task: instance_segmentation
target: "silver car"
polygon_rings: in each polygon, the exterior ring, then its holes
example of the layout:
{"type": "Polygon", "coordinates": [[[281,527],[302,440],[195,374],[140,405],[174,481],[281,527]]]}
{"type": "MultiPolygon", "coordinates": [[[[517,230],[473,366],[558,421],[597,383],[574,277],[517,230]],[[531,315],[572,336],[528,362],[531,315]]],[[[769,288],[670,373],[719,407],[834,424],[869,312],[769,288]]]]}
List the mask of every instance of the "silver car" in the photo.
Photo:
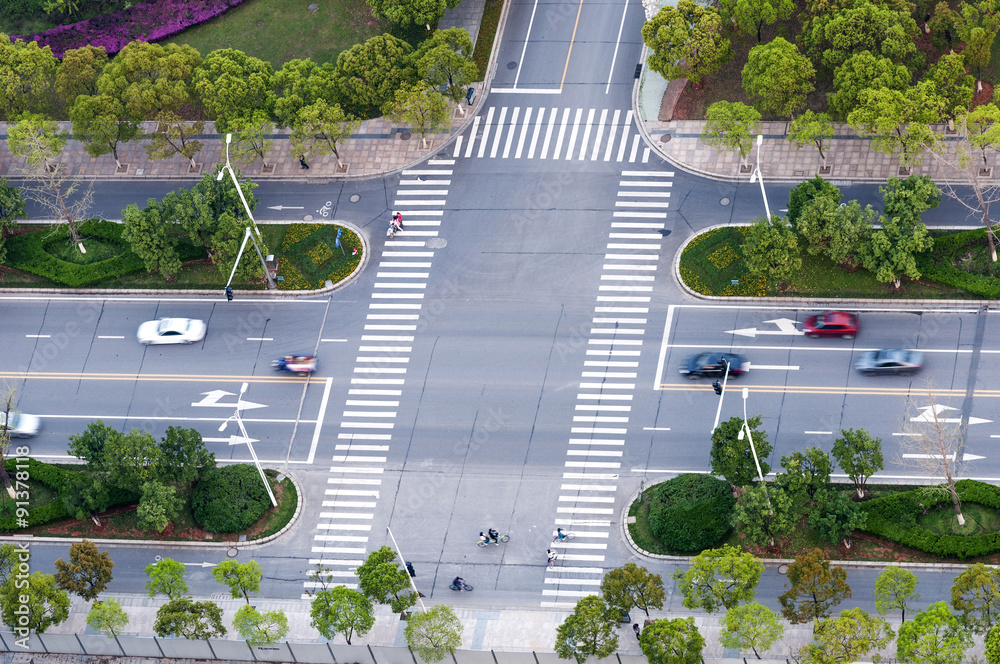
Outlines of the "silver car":
{"type": "MultiPolygon", "coordinates": [[[[8,432],[12,438],[24,438],[36,436],[40,429],[40,418],[35,415],[20,413],[16,413],[11,416],[8,432]]],[[[0,412],[0,429],[6,424],[6,413],[0,412]]]]}
{"type": "Polygon", "coordinates": [[[917,372],[922,368],[924,360],[922,352],[902,349],[883,349],[875,351],[869,351],[862,354],[855,363],[855,368],[864,375],[911,375],[917,372]]]}
{"type": "Polygon", "coordinates": [[[142,344],[148,345],[171,344],[188,344],[200,341],[205,337],[207,327],[204,321],[196,319],[180,318],[164,318],[146,322],[140,325],[137,332],[137,340],[142,344]]]}

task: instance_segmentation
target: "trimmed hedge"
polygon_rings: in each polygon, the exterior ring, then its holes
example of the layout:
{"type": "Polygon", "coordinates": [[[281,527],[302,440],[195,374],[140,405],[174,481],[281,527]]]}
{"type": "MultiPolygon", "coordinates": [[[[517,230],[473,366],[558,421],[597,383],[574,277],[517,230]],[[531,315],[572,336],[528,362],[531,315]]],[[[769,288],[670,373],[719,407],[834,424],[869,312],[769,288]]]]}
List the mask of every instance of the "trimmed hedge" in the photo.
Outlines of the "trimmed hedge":
{"type": "Polygon", "coordinates": [[[649,525],[654,535],[668,548],[683,552],[699,552],[717,544],[729,533],[732,514],[735,504],[730,485],[722,480],[705,474],[683,474],[649,489],[649,525]]]}
{"type": "Polygon", "coordinates": [[[289,225],[281,248],[279,273],[283,280],[278,282],[279,290],[308,290],[322,287],[327,279],[337,283],[349,276],[361,261],[363,248],[359,237],[349,228],[317,223],[298,223],[289,225]],[[335,228],[340,228],[342,232],[341,243],[343,251],[335,245],[335,228]],[[358,254],[351,253],[356,249],[358,254]]]}
{"type": "Polygon", "coordinates": [[[234,533],[245,529],[254,524],[271,506],[267,492],[255,467],[248,464],[238,464],[213,469],[207,473],[194,489],[191,503],[195,519],[205,529],[214,533],[234,533]]]}
{"type": "Polygon", "coordinates": [[[980,228],[936,237],[931,251],[917,255],[917,266],[922,278],[942,284],[962,289],[987,299],[1000,299],[1000,277],[973,274],[954,266],[954,262],[961,259],[963,255],[969,252],[988,252],[988,241],[985,228],[980,228]]]}
{"type": "MultiPolygon", "coordinates": [[[[947,535],[934,532],[919,525],[915,519],[924,509],[944,503],[950,503],[950,496],[944,492],[929,492],[918,490],[878,497],[861,505],[867,516],[864,527],[858,530],[882,537],[903,545],[942,557],[964,559],[979,557],[1000,551],[1000,532],[966,536],[947,535]]],[[[994,509],[1000,509],[1000,487],[972,480],[959,480],[955,485],[962,503],[975,503],[994,509]]]]}
{"type": "Polygon", "coordinates": [[[499,26],[499,22],[503,8],[504,0],[488,0],[485,5],[472,58],[478,70],[480,80],[484,80],[488,70],[489,60],[499,26]]]}

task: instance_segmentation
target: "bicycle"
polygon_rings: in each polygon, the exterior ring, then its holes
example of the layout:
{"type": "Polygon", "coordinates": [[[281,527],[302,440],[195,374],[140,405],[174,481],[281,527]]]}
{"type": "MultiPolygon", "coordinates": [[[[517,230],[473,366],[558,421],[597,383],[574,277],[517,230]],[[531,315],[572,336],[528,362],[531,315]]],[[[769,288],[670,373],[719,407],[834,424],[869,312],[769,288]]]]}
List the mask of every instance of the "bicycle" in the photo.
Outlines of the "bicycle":
{"type": "Polygon", "coordinates": [[[547,550],[548,560],[547,568],[551,569],[555,562],[558,557],[558,553],[550,549],[551,550],[547,550]]]}
{"type": "Polygon", "coordinates": [[[454,583],[449,586],[450,589],[456,591],[461,591],[463,590],[472,592],[473,588],[472,586],[464,582],[460,584],[454,584],[454,583]]]}
{"type": "Polygon", "coordinates": [[[509,541],[510,537],[506,534],[499,537],[497,542],[494,542],[491,538],[480,539],[478,542],[478,547],[485,548],[488,544],[493,543],[497,544],[500,543],[505,543],[509,541]]]}
{"type": "Polygon", "coordinates": [[[562,531],[564,530],[560,528],[557,528],[557,532],[552,541],[552,542],[556,542],[568,540],[571,540],[575,538],[575,533],[562,531]]]}

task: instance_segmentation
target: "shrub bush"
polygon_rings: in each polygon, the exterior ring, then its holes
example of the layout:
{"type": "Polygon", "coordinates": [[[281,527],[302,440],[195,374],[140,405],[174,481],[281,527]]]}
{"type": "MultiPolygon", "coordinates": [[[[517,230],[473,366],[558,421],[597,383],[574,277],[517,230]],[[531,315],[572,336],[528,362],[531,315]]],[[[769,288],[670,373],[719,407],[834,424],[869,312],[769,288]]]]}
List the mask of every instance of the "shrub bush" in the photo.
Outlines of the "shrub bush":
{"type": "Polygon", "coordinates": [[[727,482],[708,475],[698,474],[684,474],[649,489],[649,523],[653,534],[670,549],[683,552],[697,552],[718,544],[730,530],[730,521],[735,503],[731,488],[727,482]]]}
{"type": "Polygon", "coordinates": [[[970,230],[936,237],[931,251],[917,255],[917,265],[923,279],[958,288],[987,299],[1000,299],[1000,278],[993,276],[976,274],[959,268],[955,264],[963,260],[966,255],[971,253],[988,252],[988,246],[984,228],[970,230]]]}
{"type": "MultiPolygon", "coordinates": [[[[948,535],[934,532],[919,525],[916,520],[917,515],[925,509],[950,501],[948,494],[942,491],[930,492],[916,488],[916,490],[876,498],[863,504],[862,508],[867,516],[864,527],[859,529],[903,545],[946,558],[969,559],[1000,551],[1000,532],[966,536],[948,535]]],[[[955,483],[961,502],[975,503],[996,509],[1000,508],[1000,487],[972,480],[961,480],[955,483]]]]}
{"type": "Polygon", "coordinates": [[[503,8],[503,0],[489,0],[486,4],[482,17],[479,31],[472,58],[478,69],[480,80],[484,80],[488,70],[489,61],[503,8]]]}
{"type": "Polygon", "coordinates": [[[246,529],[257,521],[271,505],[267,492],[255,467],[248,464],[237,464],[213,469],[207,473],[194,489],[192,497],[192,507],[195,519],[205,529],[214,533],[231,533],[246,529]]]}

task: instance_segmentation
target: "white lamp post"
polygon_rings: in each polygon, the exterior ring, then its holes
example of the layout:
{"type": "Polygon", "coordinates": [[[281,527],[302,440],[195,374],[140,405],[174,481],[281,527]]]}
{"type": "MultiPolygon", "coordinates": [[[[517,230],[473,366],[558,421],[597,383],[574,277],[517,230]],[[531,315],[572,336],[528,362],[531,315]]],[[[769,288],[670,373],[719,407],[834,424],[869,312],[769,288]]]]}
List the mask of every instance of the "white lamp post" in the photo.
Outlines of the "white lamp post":
{"type": "Polygon", "coordinates": [[[728,376],[730,372],[730,362],[724,358],[722,358],[721,362],[724,362],[726,366],[726,370],[720,393],[719,391],[720,400],[718,405],[714,423],[710,434],[712,434],[718,426],[720,418],[722,405],[726,391],[726,387],[728,380],[728,376]]]}
{"type": "Polygon", "coordinates": [[[231,445],[245,443],[250,451],[253,461],[257,468],[273,506],[277,507],[277,502],[262,468],[253,446],[253,442],[260,442],[255,439],[250,438],[248,435],[241,417],[242,401],[243,396],[249,387],[247,382],[242,383],[240,394],[238,398],[234,415],[227,419],[219,428],[220,432],[224,431],[231,420],[235,419],[241,432],[242,436],[231,435],[229,443],[231,445]]]}
{"type": "Polygon", "coordinates": [[[760,155],[763,139],[763,135],[757,135],[756,142],[757,148],[756,163],[756,167],[751,175],[750,182],[752,183],[756,181],[759,182],[767,219],[770,223],[771,217],[764,187],[761,170],[760,169],[760,155]]]}
{"type": "Polygon", "coordinates": [[[756,452],[747,418],[746,403],[748,396],[748,388],[744,387],[742,390],[744,417],[744,423],[738,435],[738,439],[742,441],[745,430],[748,439],[758,474],[759,480],[763,483],[764,479],[756,452]]]}

